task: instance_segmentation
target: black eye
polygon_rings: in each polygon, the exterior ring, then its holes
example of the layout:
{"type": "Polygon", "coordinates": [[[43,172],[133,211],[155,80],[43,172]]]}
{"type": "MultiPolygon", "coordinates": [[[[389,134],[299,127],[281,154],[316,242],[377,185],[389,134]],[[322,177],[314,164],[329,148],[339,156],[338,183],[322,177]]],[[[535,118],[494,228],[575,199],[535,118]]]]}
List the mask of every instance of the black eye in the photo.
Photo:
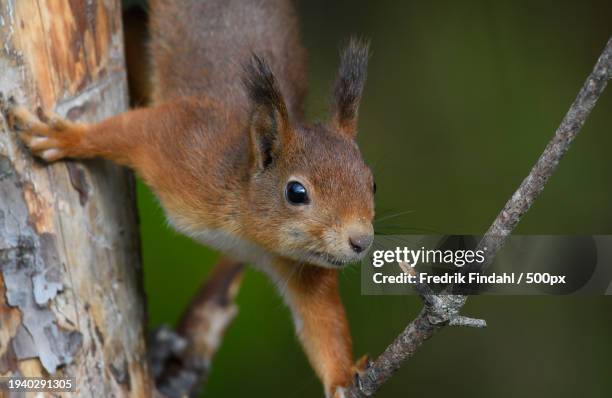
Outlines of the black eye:
{"type": "Polygon", "coordinates": [[[376,182],[373,182],[373,186],[372,189],[374,194],[376,193],[377,189],[377,187],[376,182]]]}
{"type": "Polygon", "coordinates": [[[301,183],[294,181],[290,181],[287,185],[285,194],[288,202],[294,205],[303,205],[309,203],[309,199],[307,191],[305,187],[301,183]]]}

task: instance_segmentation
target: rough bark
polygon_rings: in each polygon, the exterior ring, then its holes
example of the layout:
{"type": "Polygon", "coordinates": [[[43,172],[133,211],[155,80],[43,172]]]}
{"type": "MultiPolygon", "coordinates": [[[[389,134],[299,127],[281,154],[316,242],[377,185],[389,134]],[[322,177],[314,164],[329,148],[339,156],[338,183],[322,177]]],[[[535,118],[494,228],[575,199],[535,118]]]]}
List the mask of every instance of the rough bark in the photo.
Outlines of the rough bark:
{"type": "MultiPolygon", "coordinates": [[[[153,390],[147,365],[144,340],[145,312],[143,300],[133,178],[128,171],[103,161],[61,162],[48,166],[34,160],[16,140],[15,134],[7,129],[6,122],[0,118],[0,375],[72,377],[76,380],[76,396],[108,397],[115,396],[151,396],[153,390]]],[[[122,43],[121,6],[119,0],[65,1],[41,0],[9,0],[0,2],[0,92],[32,108],[40,106],[73,120],[91,121],[103,119],[126,109],[128,104],[122,43]]]]}

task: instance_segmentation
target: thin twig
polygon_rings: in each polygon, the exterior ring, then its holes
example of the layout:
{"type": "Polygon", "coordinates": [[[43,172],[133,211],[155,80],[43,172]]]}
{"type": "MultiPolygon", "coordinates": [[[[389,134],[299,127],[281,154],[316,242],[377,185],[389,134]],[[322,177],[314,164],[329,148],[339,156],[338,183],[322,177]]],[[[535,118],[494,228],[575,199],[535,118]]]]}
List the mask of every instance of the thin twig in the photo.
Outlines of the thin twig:
{"type": "MultiPolygon", "coordinates": [[[[610,38],[595,66],[561,123],[555,134],[530,172],[503,208],[479,244],[479,248],[487,248],[487,266],[503,245],[510,234],[544,188],[545,184],[556,169],[561,159],[582,127],[612,75],[612,38],[610,38]]],[[[410,358],[421,345],[445,325],[480,327],[487,325],[481,320],[475,320],[458,314],[467,300],[467,296],[451,295],[435,296],[439,301],[427,296],[431,295],[421,287],[419,291],[426,303],[419,314],[356,381],[347,389],[346,396],[352,398],[359,398],[371,396],[390,378],[406,359],[410,358]]]]}

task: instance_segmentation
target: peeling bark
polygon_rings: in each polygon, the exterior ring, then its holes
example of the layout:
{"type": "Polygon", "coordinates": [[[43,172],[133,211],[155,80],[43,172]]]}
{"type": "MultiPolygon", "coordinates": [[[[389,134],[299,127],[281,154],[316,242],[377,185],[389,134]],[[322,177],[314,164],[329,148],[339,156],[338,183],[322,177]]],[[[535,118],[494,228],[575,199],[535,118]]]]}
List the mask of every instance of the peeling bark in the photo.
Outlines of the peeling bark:
{"type": "MultiPolygon", "coordinates": [[[[0,375],[72,377],[76,380],[76,396],[108,397],[153,395],[153,384],[149,376],[144,341],[145,313],[143,298],[133,178],[128,171],[103,161],[61,162],[48,166],[34,160],[16,140],[15,134],[8,130],[5,121],[0,119],[0,375]]],[[[0,92],[32,108],[40,106],[73,120],[91,121],[103,119],[126,109],[128,104],[122,43],[120,4],[118,0],[68,1],[34,0],[8,0],[0,3],[0,92]]]]}

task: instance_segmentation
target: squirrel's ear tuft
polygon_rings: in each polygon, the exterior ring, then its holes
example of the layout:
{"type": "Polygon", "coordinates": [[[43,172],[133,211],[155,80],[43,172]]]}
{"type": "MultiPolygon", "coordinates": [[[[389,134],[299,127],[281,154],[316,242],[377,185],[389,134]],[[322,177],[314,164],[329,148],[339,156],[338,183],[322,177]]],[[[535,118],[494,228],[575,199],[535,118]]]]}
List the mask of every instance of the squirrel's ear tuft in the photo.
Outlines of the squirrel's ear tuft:
{"type": "Polygon", "coordinates": [[[331,120],[333,127],[342,133],[351,137],[355,137],[356,131],[358,110],[363,90],[366,82],[369,53],[369,42],[361,39],[352,38],[341,53],[341,57],[339,69],[333,88],[332,99],[331,120]]]}
{"type": "Polygon", "coordinates": [[[250,125],[250,135],[254,157],[259,167],[265,168],[272,162],[283,146],[287,144],[290,137],[290,129],[287,109],[277,82],[270,68],[264,60],[254,53],[250,61],[245,65],[243,82],[250,100],[252,109],[250,125]]]}

